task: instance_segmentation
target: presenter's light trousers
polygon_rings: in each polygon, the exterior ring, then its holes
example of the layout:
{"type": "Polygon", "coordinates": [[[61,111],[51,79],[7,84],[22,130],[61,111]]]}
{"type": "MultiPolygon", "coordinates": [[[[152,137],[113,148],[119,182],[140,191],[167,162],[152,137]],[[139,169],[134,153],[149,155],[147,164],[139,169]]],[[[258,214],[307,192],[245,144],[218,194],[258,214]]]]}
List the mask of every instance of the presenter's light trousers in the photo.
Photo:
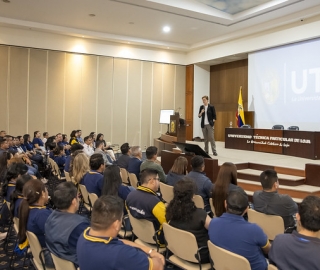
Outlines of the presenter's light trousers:
{"type": "Polygon", "coordinates": [[[208,154],[209,153],[208,148],[209,141],[211,143],[212,153],[212,154],[216,153],[216,147],[214,137],[214,127],[208,124],[209,125],[205,125],[203,129],[202,127],[203,137],[204,135],[205,150],[208,154]]]}

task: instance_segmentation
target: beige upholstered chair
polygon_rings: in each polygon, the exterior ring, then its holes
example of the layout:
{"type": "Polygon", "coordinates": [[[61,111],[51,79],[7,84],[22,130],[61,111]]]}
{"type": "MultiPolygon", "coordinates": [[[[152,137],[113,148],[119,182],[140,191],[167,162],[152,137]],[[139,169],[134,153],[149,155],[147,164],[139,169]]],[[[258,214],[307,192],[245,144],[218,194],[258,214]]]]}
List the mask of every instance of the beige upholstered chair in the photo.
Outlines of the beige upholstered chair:
{"type": "Polygon", "coordinates": [[[128,171],[124,168],[120,168],[121,177],[122,179],[122,183],[126,185],[130,185],[128,171]]]}
{"type": "Polygon", "coordinates": [[[83,205],[89,212],[90,213],[91,213],[92,207],[92,205],[89,198],[89,194],[86,188],[87,187],[81,184],[79,184],[79,189],[81,193],[82,197],[82,201],[81,206],[79,210],[80,210],[80,214],[81,213],[81,209],[83,205]]]}
{"type": "Polygon", "coordinates": [[[209,240],[208,242],[208,246],[211,258],[213,262],[214,269],[217,270],[233,270],[237,269],[246,270],[251,270],[250,264],[248,260],[244,257],[236,254],[225,249],[219,247],[215,245],[209,240]]]}
{"type": "Polygon", "coordinates": [[[93,207],[93,206],[95,202],[98,198],[98,196],[94,193],[88,193],[91,206],[93,207]]]}
{"type": "Polygon", "coordinates": [[[173,199],[174,195],[173,188],[174,190],[173,186],[165,184],[161,182],[160,183],[160,191],[162,195],[162,198],[169,204],[172,199],[173,199]]]}
{"type": "Polygon", "coordinates": [[[55,270],[76,270],[76,268],[73,263],[73,262],[65,260],[65,259],[60,258],[56,256],[52,253],[51,254],[55,267],[55,270]]]}
{"type": "Polygon", "coordinates": [[[274,240],[275,236],[279,234],[283,234],[285,230],[283,219],[281,216],[269,215],[262,213],[256,211],[252,209],[248,209],[248,221],[252,223],[256,223],[257,225],[261,227],[270,240],[274,240]]]}
{"type": "Polygon", "coordinates": [[[212,198],[210,198],[209,201],[210,207],[212,212],[214,216],[215,217],[216,217],[215,208],[214,207],[212,198]]]}
{"type": "Polygon", "coordinates": [[[167,244],[167,260],[172,263],[184,269],[192,270],[193,269],[211,269],[210,263],[205,264],[201,264],[197,258],[199,258],[199,250],[195,236],[192,233],[175,228],[166,223],[163,226],[164,234],[167,244]],[[168,250],[169,250],[174,254],[168,257],[168,250]]]}
{"type": "Polygon", "coordinates": [[[51,166],[52,173],[60,180],[66,180],[66,178],[61,176],[61,173],[59,168],[57,164],[53,159],[49,158],[48,158],[50,166],[51,166]]]}
{"type": "Polygon", "coordinates": [[[64,171],[65,176],[66,180],[67,181],[73,182],[72,181],[72,180],[69,174],[69,172],[64,171]]]}
{"type": "Polygon", "coordinates": [[[134,241],[138,244],[149,247],[155,249],[160,252],[164,252],[166,248],[160,248],[158,243],[156,242],[155,237],[157,233],[155,230],[152,222],[145,219],[140,219],[134,218],[128,211],[128,214],[132,228],[132,230],[133,234],[138,238],[134,241]]]}
{"type": "Polygon", "coordinates": [[[197,208],[205,209],[204,208],[204,203],[203,198],[199,195],[194,195],[193,200],[197,208]]]}
{"type": "Polygon", "coordinates": [[[268,270],[277,270],[279,269],[275,266],[270,264],[268,266],[268,270]]]}
{"type": "Polygon", "coordinates": [[[37,270],[41,270],[44,269],[49,270],[53,270],[53,268],[44,267],[43,262],[44,264],[44,257],[42,253],[42,248],[36,235],[33,233],[29,231],[26,232],[26,233],[28,241],[29,241],[30,248],[33,256],[32,261],[33,264],[37,270]]]}
{"type": "Polygon", "coordinates": [[[128,173],[129,178],[131,186],[135,188],[139,187],[138,186],[138,181],[137,176],[133,173],[128,173]]]}

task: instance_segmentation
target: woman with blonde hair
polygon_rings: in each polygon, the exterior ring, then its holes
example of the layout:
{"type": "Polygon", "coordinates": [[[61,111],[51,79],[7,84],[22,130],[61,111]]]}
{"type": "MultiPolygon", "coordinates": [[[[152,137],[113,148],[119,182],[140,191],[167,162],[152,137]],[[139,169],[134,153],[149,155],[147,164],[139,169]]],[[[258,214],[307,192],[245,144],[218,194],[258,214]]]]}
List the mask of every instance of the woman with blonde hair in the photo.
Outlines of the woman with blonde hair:
{"type": "Polygon", "coordinates": [[[226,200],[228,193],[232,190],[240,189],[245,193],[242,188],[237,186],[237,169],[236,167],[233,163],[229,162],[225,162],[220,168],[212,193],[213,205],[215,209],[215,211],[216,217],[220,217],[226,211],[224,203],[225,199],[226,200]]]}
{"type": "Polygon", "coordinates": [[[166,178],[168,186],[169,185],[174,186],[176,182],[183,178],[187,173],[188,160],[184,157],[182,156],[180,156],[176,158],[173,165],[166,178]]]}
{"type": "Polygon", "coordinates": [[[89,159],[87,155],[83,152],[79,152],[74,158],[72,162],[72,166],[70,168],[71,175],[76,183],[80,183],[85,174],[89,171],[90,171],[89,163],[89,159]]]}

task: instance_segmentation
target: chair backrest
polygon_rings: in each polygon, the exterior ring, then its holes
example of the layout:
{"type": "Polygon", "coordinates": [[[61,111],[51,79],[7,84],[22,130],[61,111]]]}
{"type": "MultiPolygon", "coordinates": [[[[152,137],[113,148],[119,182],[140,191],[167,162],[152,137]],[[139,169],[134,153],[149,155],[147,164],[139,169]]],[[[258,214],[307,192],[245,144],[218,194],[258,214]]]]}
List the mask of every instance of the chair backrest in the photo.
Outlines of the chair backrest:
{"type": "Polygon", "coordinates": [[[138,186],[138,181],[137,176],[133,173],[128,173],[129,179],[130,179],[130,183],[132,187],[137,188],[138,186]]]}
{"type": "Polygon", "coordinates": [[[152,222],[145,219],[138,219],[132,216],[128,210],[128,214],[132,228],[133,233],[137,236],[137,238],[147,243],[153,244],[157,244],[156,243],[153,237],[155,234],[155,230],[152,222]]]}
{"type": "Polygon", "coordinates": [[[195,204],[196,207],[202,209],[204,209],[204,203],[203,198],[199,195],[194,195],[193,200],[195,204]]]}
{"type": "Polygon", "coordinates": [[[65,260],[65,259],[60,258],[56,256],[52,253],[51,254],[55,267],[55,270],[76,270],[76,268],[73,263],[73,262],[65,260]]]}
{"type": "Polygon", "coordinates": [[[86,188],[87,187],[81,184],[79,184],[79,188],[82,196],[83,198],[84,203],[91,206],[89,199],[89,194],[86,188]]]}
{"type": "Polygon", "coordinates": [[[13,217],[13,224],[15,232],[18,234],[19,230],[19,218],[17,217],[13,217]]]}
{"type": "Polygon", "coordinates": [[[174,195],[173,188],[174,190],[173,186],[168,185],[161,182],[160,183],[160,191],[162,195],[162,197],[168,204],[173,199],[174,195]]]}
{"type": "Polygon", "coordinates": [[[65,176],[66,180],[67,181],[73,182],[72,181],[72,180],[69,174],[69,172],[64,171],[65,176]]]}
{"type": "Polygon", "coordinates": [[[288,130],[294,130],[299,131],[299,127],[297,126],[290,126],[289,125],[288,130]]]}
{"type": "Polygon", "coordinates": [[[275,125],[271,128],[273,129],[284,130],[284,126],[282,125],[275,125]]]}
{"type": "Polygon", "coordinates": [[[94,193],[88,193],[91,205],[93,208],[93,206],[95,202],[98,198],[98,196],[94,193]]]}
{"type": "Polygon", "coordinates": [[[195,256],[195,254],[197,254],[198,247],[197,242],[195,237],[192,233],[178,229],[173,227],[167,223],[164,223],[163,226],[164,234],[167,244],[167,248],[176,256],[184,260],[190,261],[191,262],[198,263],[198,261],[195,256]]]}
{"type": "Polygon", "coordinates": [[[57,164],[53,159],[49,158],[48,157],[49,161],[49,162],[51,166],[53,174],[59,178],[60,180],[61,176],[61,173],[59,168],[57,164]]]}
{"type": "Polygon", "coordinates": [[[268,270],[277,270],[279,269],[275,266],[270,264],[268,266],[268,270]]]}
{"type": "Polygon", "coordinates": [[[124,168],[120,168],[121,175],[122,181],[124,184],[130,185],[128,171],[124,168]]]}
{"type": "Polygon", "coordinates": [[[251,270],[250,264],[248,260],[244,257],[224,249],[219,247],[215,245],[209,240],[208,243],[208,247],[211,258],[214,263],[214,269],[217,270],[232,270],[236,269],[247,270],[251,270]]]}
{"type": "Polygon", "coordinates": [[[33,233],[27,230],[26,235],[29,242],[30,247],[33,257],[33,261],[37,269],[44,269],[43,265],[40,259],[40,255],[41,256],[43,262],[45,261],[42,253],[40,254],[40,253],[42,250],[42,248],[36,235],[33,233]]]}
{"type": "Polygon", "coordinates": [[[242,124],[241,128],[251,128],[251,125],[247,124],[243,125],[242,124]]]}
{"type": "Polygon", "coordinates": [[[212,198],[210,198],[209,201],[210,207],[212,212],[214,216],[215,217],[216,217],[215,208],[214,207],[212,198]]]}
{"type": "Polygon", "coordinates": [[[256,211],[252,209],[248,209],[248,221],[252,223],[256,223],[257,225],[261,227],[270,240],[274,240],[275,236],[279,234],[283,234],[285,230],[283,218],[280,216],[273,215],[269,215],[262,213],[256,211]]]}

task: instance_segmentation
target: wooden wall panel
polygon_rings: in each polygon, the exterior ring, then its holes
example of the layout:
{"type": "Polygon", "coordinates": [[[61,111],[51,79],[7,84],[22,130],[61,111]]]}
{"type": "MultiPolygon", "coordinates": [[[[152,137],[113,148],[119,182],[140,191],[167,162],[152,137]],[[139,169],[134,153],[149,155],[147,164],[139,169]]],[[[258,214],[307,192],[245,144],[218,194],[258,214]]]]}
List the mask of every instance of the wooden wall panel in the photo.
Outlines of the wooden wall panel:
{"type": "Polygon", "coordinates": [[[81,80],[82,82],[81,89],[82,93],[81,98],[82,96],[82,108],[80,113],[81,115],[81,124],[83,137],[88,135],[92,132],[97,132],[96,128],[97,102],[97,56],[93,56],[83,55],[82,64],[81,80]]]}
{"type": "Polygon", "coordinates": [[[79,54],[66,53],[66,62],[65,85],[65,107],[64,122],[63,133],[71,134],[71,130],[82,129],[81,124],[82,97],[82,72],[83,60],[84,56],[79,54]]]}
{"type": "Polygon", "coordinates": [[[151,122],[152,112],[152,98],[153,76],[153,63],[149,62],[142,62],[142,96],[141,101],[142,99],[142,105],[140,109],[141,113],[141,148],[144,149],[149,146],[153,144],[153,139],[151,132],[152,120],[151,122]]]}
{"type": "MultiPolygon", "coordinates": [[[[44,131],[49,132],[49,136],[54,135],[63,131],[65,110],[64,106],[65,102],[65,73],[66,53],[61,52],[49,51],[48,54],[48,75],[47,96],[46,113],[46,127],[44,131]]],[[[71,131],[65,131],[69,136],[71,131]]],[[[73,128],[77,130],[77,127],[73,128]]]]}
{"type": "Polygon", "coordinates": [[[189,126],[186,127],[186,140],[192,140],[193,138],[193,116],[194,112],[193,107],[193,102],[194,82],[194,65],[190,65],[186,67],[186,95],[185,102],[186,100],[185,111],[185,118],[189,126]]]}
{"type": "Polygon", "coordinates": [[[22,135],[25,133],[29,132],[27,128],[28,128],[28,57],[29,49],[24,48],[10,47],[10,73],[9,82],[10,86],[9,101],[9,127],[7,132],[13,135],[22,135]]]}
{"type": "Polygon", "coordinates": [[[174,108],[179,109],[177,108],[181,108],[180,113],[181,117],[185,119],[186,117],[186,96],[185,92],[186,86],[186,67],[184,66],[177,66],[179,65],[175,66],[176,70],[175,71],[175,101],[174,108]]]}
{"type": "Polygon", "coordinates": [[[112,139],[111,139],[113,143],[122,144],[127,141],[126,131],[127,133],[127,102],[128,80],[128,60],[124,59],[114,59],[114,72],[113,95],[114,95],[113,102],[114,106],[113,108],[112,139]]]}
{"type": "Polygon", "coordinates": [[[40,131],[42,134],[46,129],[46,113],[47,85],[47,51],[43,50],[31,49],[30,52],[29,77],[29,87],[28,122],[28,129],[32,139],[34,131],[40,131]]]}
{"type": "Polygon", "coordinates": [[[8,83],[7,85],[8,79],[8,69],[9,47],[5,46],[0,46],[0,87],[1,107],[0,128],[0,130],[4,130],[8,132],[9,125],[8,120],[8,106],[7,102],[8,98],[7,91],[8,93],[8,83]]]}
{"type": "Polygon", "coordinates": [[[156,138],[160,137],[162,133],[161,130],[161,124],[159,124],[161,105],[162,107],[163,91],[163,71],[164,67],[163,64],[155,63],[153,65],[153,84],[152,105],[152,113],[151,111],[152,117],[152,138],[156,138]]]}
{"type": "Polygon", "coordinates": [[[141,67],[143,62],[134,60],[129,60],[128,83],[129,89],[128,87],[128,91],[127,118],[127,140],[130,145],[140,145],[141,143],[140,134],[141,136],[141,113],[140,109],[141,105],[141,91],[142,71],[141,67]]]}
{"type": "Polygon", "coordinates": [[[97,133],[103,133],[106,142],[111,142],[111,138],[113,107],[115,105],[112,100],[113,100],[113,58],[109,57],[105,57],[99,56],[98,80],[98,95],[97,106],[98,110],[97,115],[97,133]]]}
{"type": "Polygon", "coordinates": [[[242,86],[242,93],[244,109],[246,112],[248,109],[248,59],[233,62],[212,66],[210,69],[210,99],[215,107],[217,114],[217,120],[215,124],[215,140],[220,141],[224,141],[224,129],[229,126],[231,120],[235,128],[236,124],[236,120],[235,116],[237,108],[240,86],[242,86]]]}

